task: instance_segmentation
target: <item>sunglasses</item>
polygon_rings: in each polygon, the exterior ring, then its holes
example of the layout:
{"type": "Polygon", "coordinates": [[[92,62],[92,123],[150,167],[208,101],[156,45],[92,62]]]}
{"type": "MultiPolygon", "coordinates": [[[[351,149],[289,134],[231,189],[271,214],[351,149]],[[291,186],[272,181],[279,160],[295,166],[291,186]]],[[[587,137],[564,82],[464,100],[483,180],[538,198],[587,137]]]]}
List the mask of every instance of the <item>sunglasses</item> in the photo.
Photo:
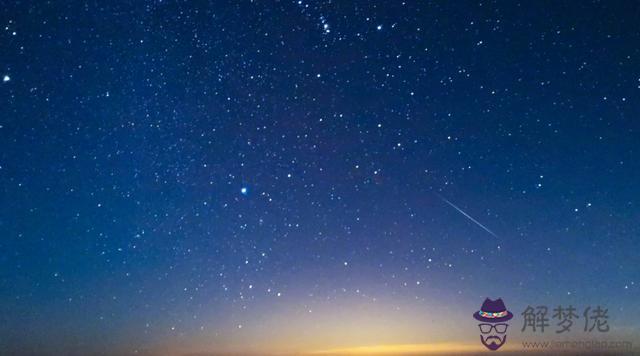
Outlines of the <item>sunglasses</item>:
{"type": "Polygon", "coordinates": [[[478,325],[480,329],[480,330],[483,334],[487,334],[491,332],[493,328],[498,334],[503,334],[507,331],[508,324],[504,323],[493,324],[483,323],[478,325]]]}

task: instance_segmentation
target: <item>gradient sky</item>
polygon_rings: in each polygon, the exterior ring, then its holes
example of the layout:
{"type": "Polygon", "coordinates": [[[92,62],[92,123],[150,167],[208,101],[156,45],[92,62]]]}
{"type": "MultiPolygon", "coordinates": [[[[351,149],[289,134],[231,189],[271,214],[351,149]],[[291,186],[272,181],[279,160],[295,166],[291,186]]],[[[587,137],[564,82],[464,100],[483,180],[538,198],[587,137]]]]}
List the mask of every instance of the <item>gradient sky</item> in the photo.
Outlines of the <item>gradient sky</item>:
{"type": "MultiPolygon", "coordinates": [[[[6,1],[0,8],[0,333],[0,353],[39,354],[181,354],[191,352],[302,352],[386,344],[478,343],[477,323],[471,317],[486,297],[502,297],[515,315],[510,339],[526,338],[520,314],[527,305],[603,306],[609,309],[610,338],[640,341],[640,120],[640,3],[629,1],[372,2],[356,1],[161,1],[6,1]]],[[[565,338],[587,339],[579,327],[565,338]]]]}

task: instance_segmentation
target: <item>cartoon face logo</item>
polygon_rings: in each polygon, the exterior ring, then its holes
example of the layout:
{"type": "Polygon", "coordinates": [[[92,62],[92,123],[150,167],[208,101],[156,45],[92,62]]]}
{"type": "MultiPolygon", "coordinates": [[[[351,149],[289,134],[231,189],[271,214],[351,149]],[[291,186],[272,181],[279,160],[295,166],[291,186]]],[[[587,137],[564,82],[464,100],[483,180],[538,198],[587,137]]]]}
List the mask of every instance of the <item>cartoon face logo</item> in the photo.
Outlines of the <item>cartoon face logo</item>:
{"type": "Polygon", "coordinates": [[[472,315],[473,317],[480,322],[479,326],[481,343],[490,350],[495,351],[505,344],[507,339],[506,333],[508,326],[507,321],[513,318],[513,314],[507,310],[501,297],[494,301],[487,298],[483,303],[480,310],[472,315]]]}

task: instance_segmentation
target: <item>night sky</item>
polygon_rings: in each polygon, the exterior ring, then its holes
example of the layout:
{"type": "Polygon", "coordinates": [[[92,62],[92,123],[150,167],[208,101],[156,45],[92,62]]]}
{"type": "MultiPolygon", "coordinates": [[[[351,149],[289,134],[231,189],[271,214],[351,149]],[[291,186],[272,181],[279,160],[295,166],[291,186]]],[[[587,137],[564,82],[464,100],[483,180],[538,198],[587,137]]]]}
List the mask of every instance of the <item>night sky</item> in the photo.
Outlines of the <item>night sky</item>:
{"type": "MultiPolygon", "coordinates": [[[[471,317],[486,297],[502,297],[514,315],[512,340],[523,338],[520,315],[527,305],[608,306],[611,338],[640,341],[640,26],[640,3],[629,1],[428,2],[294,1],[163,1],[2,1],[0,19],[0,354],[184,354],[194,352],[304,352],[383,344],[478,343],[477,324],[471,317]]],[[[567,337],[585,338],[580,330],[567,337]]]]}

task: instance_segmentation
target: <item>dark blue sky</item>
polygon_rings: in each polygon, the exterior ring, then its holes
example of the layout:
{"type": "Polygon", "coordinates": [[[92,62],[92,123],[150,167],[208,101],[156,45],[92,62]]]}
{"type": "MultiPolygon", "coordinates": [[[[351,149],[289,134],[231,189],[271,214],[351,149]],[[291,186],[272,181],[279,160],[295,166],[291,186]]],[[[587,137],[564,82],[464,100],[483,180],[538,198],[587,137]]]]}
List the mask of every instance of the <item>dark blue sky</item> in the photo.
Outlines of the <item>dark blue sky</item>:
{"type": "Polygon", "coordinates": [[[454,325],[438,333],[426,310],[444,310],[456,320],[466,320],[486,297],[503,297],[515,312],[532,304],[608,305],[614,335],[630,335],[638,341],[639,320],[624,317],[639,313],[640,175],[640,58],[639,3],[627,1],[445,2],[337,2],[329,1],[179,2],[173,1],[135,2],[22,1],[4,3],[0,10],[0,103],[0,325],[1,353],[108,353],[213,351],[304,350],[365,345],[390,334],[388,343],[463,341],[454,325]],[[374,314],[395,330],[369,329],[350,340],[341,338],[346,324],[356,328],[374,314]],[[406,326],[417,335],[397,332],[406,326]]]}

